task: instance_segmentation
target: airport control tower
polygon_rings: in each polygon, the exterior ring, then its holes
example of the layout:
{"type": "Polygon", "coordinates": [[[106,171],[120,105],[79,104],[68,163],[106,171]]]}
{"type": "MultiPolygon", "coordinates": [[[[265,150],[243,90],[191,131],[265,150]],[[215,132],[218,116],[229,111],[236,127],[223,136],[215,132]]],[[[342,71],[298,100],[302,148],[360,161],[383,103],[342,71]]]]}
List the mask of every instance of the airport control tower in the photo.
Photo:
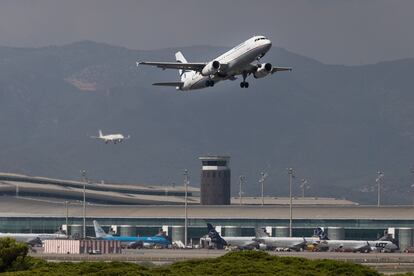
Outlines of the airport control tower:
{"type": "Polygon", "coordinates": [[[230,169],[229,164],[230,156],[203,156],[199,158],[202,163],[201,177],[200,200],[201,205],[230,205],[231,193],[230,189],[231,185],[230,177],[231,177],[230,169]]]}

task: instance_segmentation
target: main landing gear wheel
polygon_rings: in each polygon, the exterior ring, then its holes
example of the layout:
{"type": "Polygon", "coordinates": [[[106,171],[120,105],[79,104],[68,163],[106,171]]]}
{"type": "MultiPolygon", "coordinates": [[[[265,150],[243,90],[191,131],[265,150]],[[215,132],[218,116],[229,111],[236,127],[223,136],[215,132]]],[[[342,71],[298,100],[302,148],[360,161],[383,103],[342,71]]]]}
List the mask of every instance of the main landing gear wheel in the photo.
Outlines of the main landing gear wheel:
{"type": "Polygon", "coordinates": [[[207,88],[208,87],[213,87],[214,85],[214,81],[209,79],[208,79],[205,84],[207,88]]]}
{"type": "Polygon", "coordinates": [[[246,71],[244,71],[242,75],[243,79],[243,82],[240,83],[240,87],[243,88],[247,88],[249,87],[249,83],[247,82],[246,81],[247,75],[248,75],[246,71]]]}
{"type": "Polygon", "coordinates": [[[248,88],[249,87],[249,83],[244,81],[240,83],[240,87],[243,88],[248,88]]]}

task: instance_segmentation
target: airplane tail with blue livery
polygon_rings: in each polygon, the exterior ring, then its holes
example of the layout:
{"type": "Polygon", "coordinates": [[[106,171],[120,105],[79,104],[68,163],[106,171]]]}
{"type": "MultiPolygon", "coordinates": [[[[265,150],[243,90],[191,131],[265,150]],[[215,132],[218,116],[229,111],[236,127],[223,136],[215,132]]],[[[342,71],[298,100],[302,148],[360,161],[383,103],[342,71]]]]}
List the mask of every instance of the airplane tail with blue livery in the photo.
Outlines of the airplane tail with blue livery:
{"type": "Polygon", "coordinates": [[[101,238],[112,237],[112,235],[105,233],[105,232],[96,220],[93,221],[94,227],[96,238],[101,238]]]}
{"type": "Polygon", "coordinates": [[[207,223],[207,225],[208,235],[212,242],[216,244],[219,247],[217,248],[221,248],[228,245],[227,244],[227,243],[220,235],[210,223],[207,223]]]}

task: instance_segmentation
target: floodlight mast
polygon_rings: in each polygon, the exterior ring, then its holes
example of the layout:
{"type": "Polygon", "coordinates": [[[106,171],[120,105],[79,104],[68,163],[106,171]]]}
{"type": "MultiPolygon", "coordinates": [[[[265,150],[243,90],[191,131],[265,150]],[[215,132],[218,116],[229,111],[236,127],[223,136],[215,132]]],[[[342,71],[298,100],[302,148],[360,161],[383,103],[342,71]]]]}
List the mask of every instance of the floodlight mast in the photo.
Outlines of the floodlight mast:
{"type": "Polygon", "coordinates": [[[86,174],[86,170],[82,170],[79,172],[81,172],[83,184],[83,239],[86,239],[86,185],[87,179],[86,174]]]}
{"type": "Polygon", "coordinates": [[[381,180],[384,176],[384,173],[382,171],[378,171],[377,174],[376,182],[377,184],[377,207],[380,207],[381,203],[381,180]]]}
{"type": "Polygon", "coordinates": [[[290,215],[289,222],[289,237],[292,237],[292,181],[294,177],[294,172],[293,168],[288,168],[289,182],[289,211],[290,215]]]}
{"type": "Polygon", "coordinates": [[[242,184],[243,184],[245,180],[245,176],[241,175],[239,177],[239,205],[242,205],[242,184]]]}
{"type": "Polygon", "coordinates": [[[185,235],[184,240],[185,238],[184,244],[187,249],[187,244],[188,220],[188,205],[187,207],[188,201],[188,186],[189,182],[188,171],[186,168],[184,171],[184,177],[185,195],[185,212],[184,233],[185,235]]]}
{"type": "Polygon", "coordinates": [[[261,174],[261,179],[260,177],[259,182],[261,185],[261,197],[262,201],[261,205],[264,206],[264,185],[265,179],[266,179],[268,175],[267,173],[262,171],[261,174]]]}

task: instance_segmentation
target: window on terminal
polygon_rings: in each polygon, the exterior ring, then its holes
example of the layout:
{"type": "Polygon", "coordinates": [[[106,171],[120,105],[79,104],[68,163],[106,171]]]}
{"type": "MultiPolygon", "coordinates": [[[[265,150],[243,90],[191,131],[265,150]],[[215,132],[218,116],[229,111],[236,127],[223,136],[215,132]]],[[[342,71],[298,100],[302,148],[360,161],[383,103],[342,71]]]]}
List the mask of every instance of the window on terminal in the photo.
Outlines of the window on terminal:
{"type": "Polygon", "coordinates": [[[226,161],[222,160],[214,161],[208,160],[210,161],[202,161],[202,165],[205,166],[226,166],[226,161]]]}

